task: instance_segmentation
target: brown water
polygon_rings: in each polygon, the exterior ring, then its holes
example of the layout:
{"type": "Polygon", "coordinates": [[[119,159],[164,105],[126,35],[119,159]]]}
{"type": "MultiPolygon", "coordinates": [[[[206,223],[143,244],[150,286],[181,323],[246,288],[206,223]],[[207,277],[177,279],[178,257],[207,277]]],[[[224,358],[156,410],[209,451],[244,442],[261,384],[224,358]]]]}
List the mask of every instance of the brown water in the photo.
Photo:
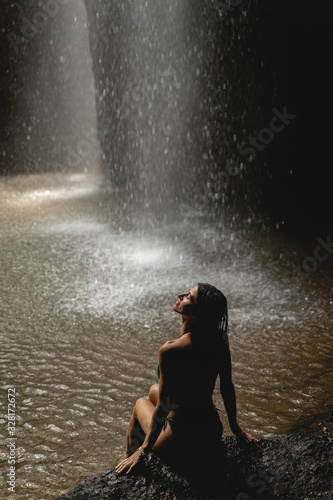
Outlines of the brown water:
{"type": "MultiPolygon", "coordinates": [[[[130,221],[113,202],[113,196],[102,183],[83,175],[62,176],[41,175],[0,180],[1,210],[1,395],[4,411],[1,417],[2,492],[10,498],[39,500],[50,499],[73,488],[84,478],[100,474],[113,467],[123,455],[127,425],[135,400],[148,392],[150,385],[157,381],[155,370],[159,345],[180,335],[180,318],[171,310],[177,293],[188,289],[200,280],[210,282],[223,290],[229,300],[230,334],[234,381],[237,393],[239,422],[244,428],[260,437],[270,437],[299,429],[306,432],[329,432],[330,390],[332,386],[332,257],[319,265],[316,273],[293,277],[295,265],[300,265],[305,256],[312,256],[316,243],[308,241],[301,243],[283,236],[281,230],[253,229],[250,221],[238,228],[230,221],[217,220],[213,225],[206,223],[187,207],[181,207],[173,223],[154,229],[141,218],[130,221]],[[16,388],[16,496],[9,496],[6,484],[8,468],[7,393],[10,387],[16,388]]],[[[216,391],[216,404],[220,408],[226,434],[230,434],[220,397],[216,391]]]]}

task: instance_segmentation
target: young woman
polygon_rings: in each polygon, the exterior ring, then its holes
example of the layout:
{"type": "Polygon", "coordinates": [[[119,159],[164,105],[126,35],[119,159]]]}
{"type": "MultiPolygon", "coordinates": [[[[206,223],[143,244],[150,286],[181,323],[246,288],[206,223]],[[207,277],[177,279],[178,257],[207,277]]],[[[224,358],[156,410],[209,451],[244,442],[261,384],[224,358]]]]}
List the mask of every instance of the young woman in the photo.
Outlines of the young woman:
{"type": "Polygon", "coordinates": [[[236,418],[236,399],[231,374],[231,362],[227,336],[228,323],[227,302],[225,296],[212,285],[199,283],[188,292],[179,294],[173,309],[182,316],[181,336],[177,339],[166,342],[159,350],[159,363],[157,367],[160,382],[151,387],[148,399],[142,398],[137,400],[128,428],[127,435],[126,458],[116,466],[116,473],[130,472],[144,455],[152,451],[158,455],[172,460],[172,457],[185,461],[193,456],[210,457],[220,446],[223,427],[212,399],[217,376],[220,375],[220,390],[228,416],[229,423],[232,431],[238,438],[246,443],[258,444],[258,440],[240,428],[236,418]]]}

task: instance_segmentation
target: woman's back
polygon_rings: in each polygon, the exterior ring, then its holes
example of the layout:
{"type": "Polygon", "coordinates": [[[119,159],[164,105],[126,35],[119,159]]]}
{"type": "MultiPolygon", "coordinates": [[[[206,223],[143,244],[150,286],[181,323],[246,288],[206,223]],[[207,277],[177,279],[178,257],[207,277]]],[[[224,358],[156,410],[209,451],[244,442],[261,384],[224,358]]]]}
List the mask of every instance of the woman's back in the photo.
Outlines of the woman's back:
{"type": "Polygon", "coordinates": [[[163,358],[163,371],[164,381],[166,385],[166,392],[174,404],[175,410],[175,414],[192,411],[200,405],[203,411],[206,409],[210,411],[213,408],[212,397],[217,377],[224,361],[225,355],[224,342],[221,338],[221,334],[215,333],[208,339],[202,340],[203,336],[190,333],[186,334],[174,341],[170,341],[162,346],[161,351],[163,358]]]}

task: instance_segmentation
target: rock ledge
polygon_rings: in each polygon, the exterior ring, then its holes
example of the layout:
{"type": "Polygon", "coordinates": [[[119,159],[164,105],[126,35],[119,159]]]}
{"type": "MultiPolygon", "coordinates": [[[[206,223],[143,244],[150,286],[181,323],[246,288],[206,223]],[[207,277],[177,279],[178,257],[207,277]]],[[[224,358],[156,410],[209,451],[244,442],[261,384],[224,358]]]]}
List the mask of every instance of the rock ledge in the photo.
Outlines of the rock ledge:
{"type": "Polygon", "coordinates": [[[210,499],[237,500],[251,500],[256,499],[265,500],[307,500],[318,499],[333,500],[333,465],[332,439],[326,436],[310,437],[291,435],[268,440],[260,440],[260,450],[249,450],[241,449],[233,436],[222,439],[221,453],[213,468],[209,466],[204,470],[203,466],[198,467],[193,474],[177,471],[153,455],[140,464],[131,476],[118,476],[114,469],[101,476],[88,479],[80,483],[72,492],[59,496],[56,500],[171,500],[206,500],[210,499]]]}

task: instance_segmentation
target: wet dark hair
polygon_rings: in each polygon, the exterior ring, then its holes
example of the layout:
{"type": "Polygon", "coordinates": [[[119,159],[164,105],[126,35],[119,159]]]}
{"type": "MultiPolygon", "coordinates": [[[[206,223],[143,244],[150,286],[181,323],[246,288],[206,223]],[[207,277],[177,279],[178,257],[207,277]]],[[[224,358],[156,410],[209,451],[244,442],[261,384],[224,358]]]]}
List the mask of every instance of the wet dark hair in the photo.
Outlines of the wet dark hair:
{"type": "Polygon", "coordinates": [[[202,326],[211,330],[221,330],[223,334],[228,331],[228,319],[227,300],[223,293],[215,287],[207,283],[198,283],[198,292],[196,304],[196,311],[199,322],[202,326]]]}

